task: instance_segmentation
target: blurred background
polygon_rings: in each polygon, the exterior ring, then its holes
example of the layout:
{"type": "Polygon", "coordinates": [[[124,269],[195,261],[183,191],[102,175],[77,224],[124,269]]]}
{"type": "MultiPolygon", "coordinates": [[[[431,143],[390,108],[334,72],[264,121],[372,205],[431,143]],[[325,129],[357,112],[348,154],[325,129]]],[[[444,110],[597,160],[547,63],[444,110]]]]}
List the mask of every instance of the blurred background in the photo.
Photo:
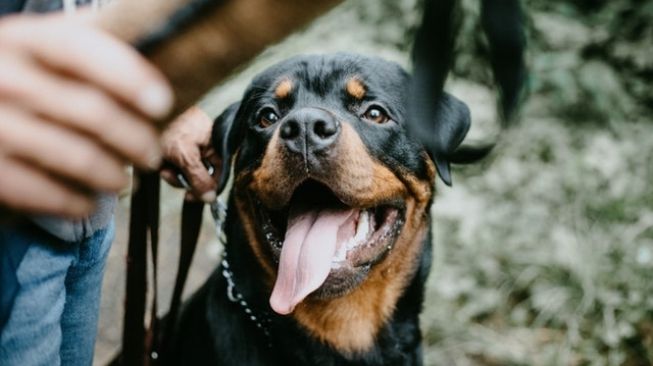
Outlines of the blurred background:
{"type": "MultiPolygon", "coordinates": [[[[523,107],[519,124],[500,134],[500,145],[487,161],[473,166],[455,168],[453,189],[437,182],[437,196],[432,210],[435,231],[434,258],[422,320],[427,365],[653,365],[653,117],[653,0],[523,0],[527,15],[529,82],[530,97],[523,107]]],[[[208,95],[201,104],[213,117],[239,98],[254,73],[294,54],[344,51],[375,55],[396,61],[410,69],[409,56],[412,38],[420,19],[421,0],[349,0],[295,36],[271,48],[208,95]]],[[[471,106],[473,125],[469,140],[497,139],[496,93],[486,56],[487,51],[478,20],[479,0],[462,0],[462,21],[454,70],[446,89],[471,106]]],[[[105,279],[95,364],[104,365],[120,345],[129,198],[121,198],[117,234],[105,279]]],[[[160,299],[165,313],[175,274],[178,250],[181,192],[167,187],[163,189],[160,261],[160,299]]],[[[201,284],[219,261],[221,250],[208,214],[195,258],[187,293],[201,284]]]]}

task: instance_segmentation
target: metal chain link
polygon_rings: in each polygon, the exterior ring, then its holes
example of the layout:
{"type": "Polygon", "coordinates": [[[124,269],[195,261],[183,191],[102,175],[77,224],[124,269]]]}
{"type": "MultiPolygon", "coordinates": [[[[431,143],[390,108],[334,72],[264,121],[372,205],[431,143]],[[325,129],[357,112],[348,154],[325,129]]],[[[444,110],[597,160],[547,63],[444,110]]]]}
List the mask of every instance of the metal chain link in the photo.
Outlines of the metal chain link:
{"type": "MultiPolygon", "coordinates": [[[[271,319],[266,312],[261,312],[257,315],[251,308],[241,293],[237,290],[233,273],[227,260],[227,254],[225,245],[226,241],[226,235],[223,229],[227,213],[227,205],[221,197],[217,197],[215,201],[210,204],[210,210],[214,221],[217,240],[225,248],[221,265],[223,267],[222,274],[227,283],[227,296],[230,301],[238,304],[243,310],[246,316],[262,331],[266,338],[268,347],[272,348],[269,327],[271,323],[271,319]]],[[[191,187],[184,175],[180,172],[176,178],[186,190],[190,191],[191,187]]],[[[205,162],[208,173],[212,176],[215,170],[213,166],[205,162]]]]}

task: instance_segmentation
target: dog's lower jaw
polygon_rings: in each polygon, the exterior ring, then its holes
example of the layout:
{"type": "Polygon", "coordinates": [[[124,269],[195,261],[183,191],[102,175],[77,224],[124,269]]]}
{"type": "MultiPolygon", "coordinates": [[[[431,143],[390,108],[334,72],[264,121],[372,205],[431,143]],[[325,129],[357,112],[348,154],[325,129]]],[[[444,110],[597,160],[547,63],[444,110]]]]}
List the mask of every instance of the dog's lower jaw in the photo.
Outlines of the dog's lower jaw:
{"type": "Polygon", "coordinates": [[[395,249],[403,251],[400,255],[390,256],[372,268],[369,275],[360,286],[344,296],[326,300],[321,300],[309,298],[297,306],[292,316],[309,334],[335,349],[346,357],[354,357],[368,351],[374,346],[378,333],[392,316],[399,299],[414,278],[419,265],[419,257],[423,250],[426,234],[428,228],[426,222],[421,222],[410,237],[402,237],[397,241],[395,249]]]}
{"type": "MultiPolygon", "coordinates": [[[[352,358],[371,350],[375,346],[380,330],[391,320],[399,301],[405,293],[406,289],[415,279],[415,275],[419,268],[430,223],[429,210],[432,202],[435,168],[427,157],[427,179],[420,179],[410,174],[396,174],[397,183],[405,187],[405,220],[403,228],[392,249],[383,260],[372,266],[367,277],[358,287],[341,297],[321,300],[309,297],[297,306],[290,317],[313,338],[318,340],[334,349],[344,356],[352,358]]],[[[237,176],[235,188],[235,201],[246,236],[259,264],[268,277],[263,280],[271,292],[276,276],[276,265],[272,260],[267,243],[262,242],[262,237],[256,224],[254,203],[245,190],[237,187],[248,187],[251,177],[250,172],[237,176]]]]}
{"type": "MultiPolygon", "coordinates": [[[[406,203],[406,221],[403,229],[392,250],[386,258],[372,267],[367,277],[361,285],[342,297],[321,300],[310,297],[300,304],[290,316],[312,337],[328,345],[346,357],[355,357],[373,348],[380,329],[388,322],[396,308],[397,302],[413,279],[418,268],[430,222],[428,212],[431,203],[429,194],[429,200],[410,198],[406,203]]],[[[271,290],[276,273],[270,261],[269,254],[264,251],[264,244],[259,242],[254,222],[250,218],[255,213],[247,203],[247,195],[236,195],[236,203],[244,230],[254,253],[263,269],[268,275],[265,285],[271,290]]]]}

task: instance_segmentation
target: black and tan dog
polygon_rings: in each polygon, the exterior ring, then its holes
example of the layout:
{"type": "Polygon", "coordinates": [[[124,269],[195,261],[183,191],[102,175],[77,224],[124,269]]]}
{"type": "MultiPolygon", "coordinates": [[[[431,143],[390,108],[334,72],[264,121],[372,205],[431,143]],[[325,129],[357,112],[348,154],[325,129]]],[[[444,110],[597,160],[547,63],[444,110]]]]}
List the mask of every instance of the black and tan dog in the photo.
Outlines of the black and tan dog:
{"type": "MultiPolygon", "coordinates": [[[[224,161],[233,161],[234,180],[226,223],[226,260],[184,307],[174,335],[173,363],[191,365],[421,365],[419,314],[422,307],[424,286],[431,262],[430,212],[437,169],[425,149],[406,134],[409,75],[398,65],[375,58],[344,54],[292,58],[267,70],[255,78],[240,102],[231,106],[215,121],[214,144],[221,149],[224,161]]],[[[463,103],[445,93],[440,101],[443,113],[435,118],[448,129],[452,144],[459,144],[470,126],[468,109],[463,103]]]]}

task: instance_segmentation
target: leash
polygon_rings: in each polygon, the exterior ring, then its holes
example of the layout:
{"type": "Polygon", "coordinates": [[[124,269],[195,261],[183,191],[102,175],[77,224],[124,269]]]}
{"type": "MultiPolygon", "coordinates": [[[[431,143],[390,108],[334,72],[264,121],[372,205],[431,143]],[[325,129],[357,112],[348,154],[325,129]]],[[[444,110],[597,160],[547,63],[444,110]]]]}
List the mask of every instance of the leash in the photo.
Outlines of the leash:
{"type": "MultiPolygon", "coordinates": [[[[123,335],[122,354],[109,364],[114,365],[157,365],[165,358],[169,347],[181,304],[182,295],[196,247],[201,227],[204,202],[184,201],[182,208],[180,250],[178,269],[168,315],[162,323],[157,315],[158,307],[157,295],[158,267],[157,269],[160,184],[158,173],[138,172],[134,177],[136,189],[132,196],[130,212],[131,217],[127,259],[127,283],[123,335]],[[147,282],[147,244],[148,236],[150,244],[153,287],[152,285],[153,297],[150,310],[150,326],[146,329],[144,324],[146,304],[147,282]]],[[[223,222],[227,212],[224,203],[217,201],[211,205],[211,211],[217,224],[223,222]]],[[[183,177],[179,180],[189,188],[188,184],[183,177]]],[[[221,242],[225,239],[222,234],[221,242]]]]}
{"type": "MultiPolygon", "coordinates": [[[[203,215],[204,203],[202,202],[184,200],[182,208],[181,225],[180,252],[178,266],[178,272],[176,278],[168,314],[159,341],[152,350],[151,355],[165,353],[170,348],[171,336],[174,330],[181,304],[183,291],[188,275],[196,247],[201,227],[203,215]]],[[[216,221],[219,216],[223,222],[226,214],[226,209],[222,209],[221,204],[217,201],[211,205],[211,211],[216,221]]],[[[178,173],[177,178],[184,188],[188,191],[192,188],[182,173],[178,173]]],[[[215,170],[212,165],[206,164],[209,176],[213,176],[215,170]]]]}
{"type": "Polygon", "coordinates": [[[158,246],[158,214],[160,181],[157,173],[135,172],[134,178],[137,188],[132,196],[130,211],[130,228],[128,244],[125,309],[123,335],[122,354],[117,364],[132,365],[145,364],[146,334],[144,323],[147,285],[147,244],[148,233],[151,240],[152,249],[158,246]]]}
{"type": "Polygon", "coordinates": [[[163,325],[158,343],[153,346],[150,355],[153,359],[161,355],[165,357],[166,351],[170,349],[171,336],[174,330],[181,302],[184,287],[192,261],[200,232],[203,214],[204,202],[184,201],[182,208],[180,251],[177,274],[168,314],[163,325]]]}
{"type": "MultiPolygon", "coordinates": [[[[434,116],[444,115],[446,111],[441,103],[436,103],[443,98],[443,88],[455,57],[455,43],[459,22],[456,18],[456,10],[461,0],[425,0],[421,24],[416,33],[412,54],[414,68],[410,91],[408,132],[423,144],[436,165],[437,172],[447,185],[451,185],[450,163],[463,164],[480,160],[491,152],[497,142],[487,142],[474,146],[461,145],[461,141],[455,138],[456,133],[449,125],[441,123],[434,116]]],[[[501,128],[508,127],[515,119],[520,103],[526,96],[525,82],[527,77],[525,58],[526,37],[524,30],[525,18],[520,0],[481,0],[480,18],[489,48],[489,59],[492,69],[495,83],[499,89],[498,102],[501,128]]]]}

